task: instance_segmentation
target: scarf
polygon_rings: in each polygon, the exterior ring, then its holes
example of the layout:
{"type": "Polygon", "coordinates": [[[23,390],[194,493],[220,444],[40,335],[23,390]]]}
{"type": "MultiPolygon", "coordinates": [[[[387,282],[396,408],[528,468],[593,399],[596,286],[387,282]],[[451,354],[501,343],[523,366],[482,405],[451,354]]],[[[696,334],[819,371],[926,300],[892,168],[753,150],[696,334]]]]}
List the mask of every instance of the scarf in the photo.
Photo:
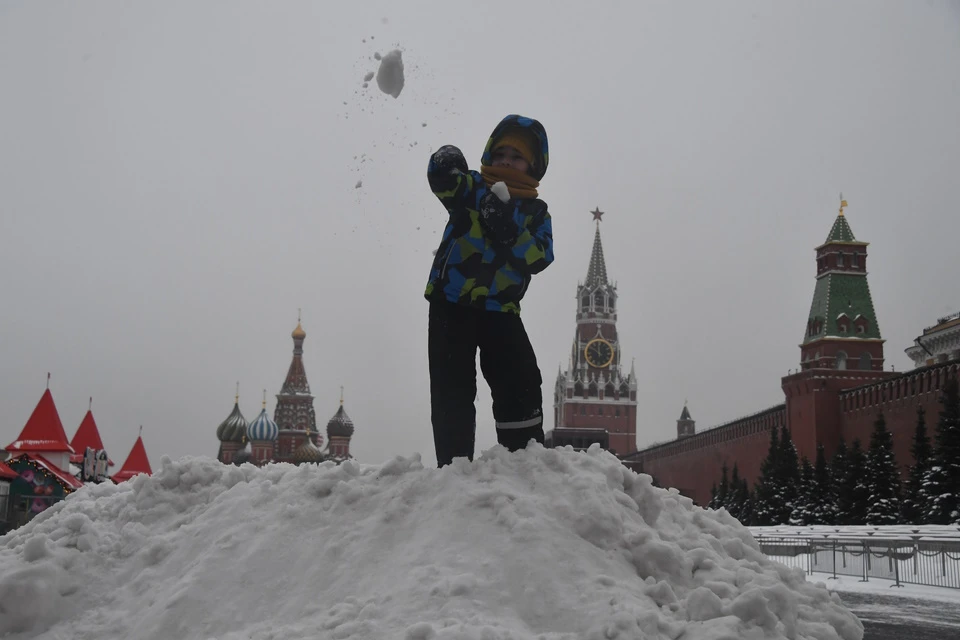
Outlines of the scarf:
{"type": "Polygon", "coordinates": [[[480,172],[487,186],[491,187],[498,182],[504,182],[508,188],[511,198],[536,198],[538,194],[537,189],[539,181],[525,173],[509,168],[483,165],[480,172]]]}

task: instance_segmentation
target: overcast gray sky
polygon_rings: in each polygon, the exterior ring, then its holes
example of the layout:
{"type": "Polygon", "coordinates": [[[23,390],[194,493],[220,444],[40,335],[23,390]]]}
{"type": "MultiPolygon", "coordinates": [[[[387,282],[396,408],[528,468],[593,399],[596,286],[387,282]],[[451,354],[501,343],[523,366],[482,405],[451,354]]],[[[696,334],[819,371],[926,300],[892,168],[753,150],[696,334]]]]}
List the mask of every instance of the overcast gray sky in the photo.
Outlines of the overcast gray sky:
{"type": "MultiPolygon", "coordinates": [[[[235,381],[246,418],[255,417],[265,388],[271,413],[292,354],[290,335],[302,307],[306,366],[321,429],[337,409],[341,384],[356,431],[351,451],[364,463],[418,451],[432,464],[423,286],[447,215],[426,186],[428,152],[446,143],[459,145],[475,168],[488,133],[505,113],[539,118],[551,138],[551,163],[540,190],[554,217],[556,263],[533,281],[524,303],[524,319],[543,369],[546,428],[552,428],[552,388],[574,337],[575,286],[586,274],[594,229],[589,209],[606,210],[601,228],[609,273],[620,289],[619,329],[626,363],[635,358],[640,381],[639,445],[671,438],[685,398],[701,429],[783,402],[779,378],[796,366],[814,285],[814,247],[826,238],[843,192],[856,238],[869,242],[869,278],[889,366],[909,368],[903,349],[938,316],[960,309],[957,248],[960,221],[960,9],[956,2],[497,2],[440,2],[0,2],[0,218],[0,401],[0,447],[16,437],[43,392],[47,373],[68,437],[74,436],[90,397],[110,457],[122,463],[142,423],[149,458],[217,454],[216,427],[232,408],[235,381]],[[361,83],[377,66],[373,54],[402,48],[407,84],[397,100],[361,83]]],[[[480,381],[478,449],[495,443],[488,390],[480,381]]]]}

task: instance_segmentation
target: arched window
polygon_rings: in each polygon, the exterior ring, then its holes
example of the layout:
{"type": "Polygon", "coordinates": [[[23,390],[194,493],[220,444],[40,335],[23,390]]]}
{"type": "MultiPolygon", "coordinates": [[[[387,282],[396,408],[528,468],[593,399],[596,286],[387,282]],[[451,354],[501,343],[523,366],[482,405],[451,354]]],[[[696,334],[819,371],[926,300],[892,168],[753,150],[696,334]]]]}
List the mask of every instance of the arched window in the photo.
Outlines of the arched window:
{"type": "Polygon", "coordinates": [[[604,298],[603,293],[598,291],[594,295],[594,303],[596,307],[601,308],[604,306],[604,298]]]}
{"type": "Polygon", "coordinates": [[[839,251],[837,255],[837,266],[842,267],[844,266],[844,255],[842,251],[839,251]]]}
{"type": "Polygon", "coordinates": [[[581,300],[581,306],[585,309],[589,308],[590,304],[590,297],[588,296],[583,296],[581,300]]]}
{"type": "Polygon", "coordinates": [[[580,382],[576,382],[574,388],[574,395],[579,396],[583,396],[584,392],[584,388],[582,383],[580,382]]]}
{"type": "Polygon", "coordinates": [[[858,252],[854,251],[852,255],[851,264],[854,267],[859,267],[859,256],[858,252]]]}
{"type": "Polygon", "coordinates": [[[861,354],[859,361],[859,368],[862,370],[872,370],[872,359],[870,354],[866,352],[861,354]]]}
{"type": "Polygon", "coordinates": [[[613,398],[616,392],[613,383],[607,383],[604,390],[605,396],[609,398],[613,398]]]}
{"type": "Polygon", "coordinates": [[[597,384],[594,382],[589,385],[588,394],[589,397],[598,397],[599,392],[597,384]]]}
{"type": "Polygon", "coordinates": [[[839,351],[836,356],[836,368],[840,370],[847,370],[847,355],[844,351],[839,351]]]}

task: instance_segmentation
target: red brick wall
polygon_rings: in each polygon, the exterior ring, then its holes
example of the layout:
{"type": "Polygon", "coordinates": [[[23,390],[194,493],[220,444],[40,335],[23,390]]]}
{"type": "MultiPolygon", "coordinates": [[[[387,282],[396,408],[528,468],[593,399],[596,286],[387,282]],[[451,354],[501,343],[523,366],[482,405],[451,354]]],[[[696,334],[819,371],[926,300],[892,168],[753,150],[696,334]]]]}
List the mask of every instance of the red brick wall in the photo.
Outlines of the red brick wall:
{"type": "Polygon", "coordinates": [[[681,440],[676,440],[641,451],[623,461],[634,470],[652,474],[663,487],[675,487],[701,505],[709,503],[711,487],[721,479],[722,463],[726,462],[730,474],[736,462],[740,474],[752,486],[759,476],[761,464],[769,448],[771,428],[784,424],[784,405],[778,406],[681,440]]]}
{"type": "Polygon", "coordinates": [[[887,428],[893,437],[895,456],[904,478],[913,459],[910,451],[917,421],[917,406],[923,406],[926,411],[926,423],[928,435],[934,440],[941,407],[940,392],[948,375],[957,375],[959,366],[956,362],[931,366],[908,372],[878,384],[864,386],[841,393],[838,397],[842,418],[842,432],[847,443],[859,438],[865,450],[869,447],[870,438],[878,412],[883,411],[887,428]]]}

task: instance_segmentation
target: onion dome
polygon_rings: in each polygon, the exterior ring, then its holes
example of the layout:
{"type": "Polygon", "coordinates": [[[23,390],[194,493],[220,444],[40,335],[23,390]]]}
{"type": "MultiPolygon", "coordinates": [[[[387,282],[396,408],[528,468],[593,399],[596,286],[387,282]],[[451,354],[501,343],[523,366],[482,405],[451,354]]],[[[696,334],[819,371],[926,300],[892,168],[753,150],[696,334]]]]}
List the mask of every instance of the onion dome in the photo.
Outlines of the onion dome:
{"type": "Polygon", "coordinates": [[[291,337],[296,340],[301,340],[305,338],[306,332],[302,328],[300,321],[298,319],[298,323],[296,327],[292,332],[291,337]]]}
{"type": "Polygon", "coordinates": [[[325,459],[324,455],[318,447],[313,443],[308,434],[306,441],[294,451],[293,455],[295,462],[302,463],[321,462],[325,459]]]}
{"type": "Polygon", "coordinates": [[[330,420],[327,425],[327,431],[328,437],[351,437],[354,432],[354,425],[352,421],[347,415],[341,401],[341,405],[336,413],[330,420]]]}
{"type": "Polygon", "coordinates": [[[216,433],[218,439],[222,442],[243,442],[247,432],[248,424],[241,412],[238,405],[238,396],[233,409],[226,419],[218,426],[216,433]]]}
{"type": "Polygon", "coordinates": [[[278,436],[278,428],[275,422],[269,417],[265,406],[254,421],[250,423],[247,429],[247,436],[250,441],[275,441],[278,436]]]}

